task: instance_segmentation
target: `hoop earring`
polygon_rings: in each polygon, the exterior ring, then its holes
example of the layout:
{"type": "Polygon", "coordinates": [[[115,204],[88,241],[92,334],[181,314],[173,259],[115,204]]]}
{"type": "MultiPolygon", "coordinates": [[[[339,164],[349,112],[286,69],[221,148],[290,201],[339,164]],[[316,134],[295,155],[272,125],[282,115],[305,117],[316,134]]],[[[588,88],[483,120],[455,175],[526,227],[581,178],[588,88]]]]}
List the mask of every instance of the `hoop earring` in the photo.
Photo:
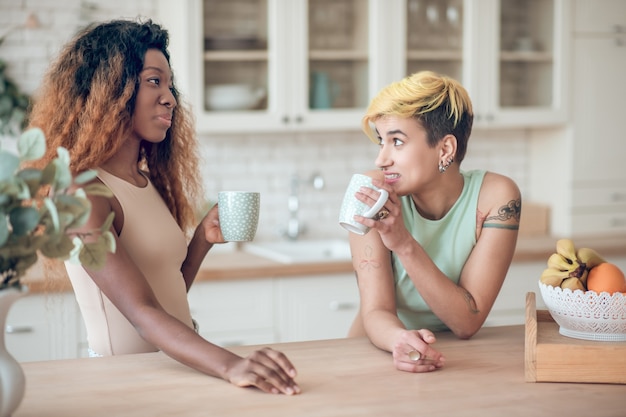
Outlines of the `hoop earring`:
{"type": "Polygon", "coordinates": [[[438,165],[438,169],[440,173],[444,173],[450,165],[454,162],[452,158],[448,158],[445,165],[440,161],[438,165]]]}

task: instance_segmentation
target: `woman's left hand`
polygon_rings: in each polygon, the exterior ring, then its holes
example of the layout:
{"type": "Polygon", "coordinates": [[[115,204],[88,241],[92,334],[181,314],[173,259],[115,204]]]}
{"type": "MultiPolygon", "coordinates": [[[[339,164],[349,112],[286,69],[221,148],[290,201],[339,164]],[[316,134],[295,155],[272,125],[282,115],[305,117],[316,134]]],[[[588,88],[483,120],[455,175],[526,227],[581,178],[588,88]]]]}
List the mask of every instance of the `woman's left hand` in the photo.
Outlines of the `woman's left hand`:
{"type": "Polygon", "coordinates": [[[418,330],[406,330],[401,333],[400,337],[394,345],[392,352],[394,363],[398,370],[417,373],[422,372],[430,372],[443,367],[445,360],[442,353],[433,348],[431,344],[436,342],[436,338],[432,332],[426,329],[418,330]]]}
{"type": "Polygon", "coordinates": [[[212,244],[221,243],[225,243],[219,224],[218,207],[216,203],[209,211],[202,220],[201,224],[204,230],[204,235],[207,242],[212,244]]]}

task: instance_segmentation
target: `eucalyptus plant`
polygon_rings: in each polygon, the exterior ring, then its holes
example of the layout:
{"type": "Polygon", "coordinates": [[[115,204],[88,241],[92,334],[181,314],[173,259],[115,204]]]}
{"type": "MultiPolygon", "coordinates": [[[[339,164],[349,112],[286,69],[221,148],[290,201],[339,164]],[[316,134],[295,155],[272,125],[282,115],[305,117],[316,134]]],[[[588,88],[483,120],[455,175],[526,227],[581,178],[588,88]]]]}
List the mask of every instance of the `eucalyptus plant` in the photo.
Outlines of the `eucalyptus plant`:
{"type": "Polygon", "coordinates": [[[113,220],[112,212],[100,228],[86,233],[78,233],[71,230],[86,224],[91,211],[91,205],[87,195],[112,196],[111,190],[99,182],[89,182],[96,177],[96,170],[90,170],[73,177],[69,167],[70,161],[69,152],[63,147],[57,148],[57,156],[42,170],[31,168],[19,168],[22,163],[40,159],[46,151],[45,136],[39,128],[26,130],[19,138],[17,143],[18,155],[0,149],[0,290],[9,287],[20,287],[20,279],[29,267],[37,262],[39,254],[51,259],[69,260],[97,270],[103,266],[108,252],[115,252],[115,239],[110,230],[113,220]]]}
{"type": "MultiPolygon", "coordinates": [[[[30,101],[30,97],[26,94],[20,91],[19,87],[6,74],[7,65],[5,61],[0,58],[0,134],[11,136],[17,136],[25,126],[26,120],[26,114],[30,101]]],[[[5,37],[0,37],[0,46],[3,42],[5,37]]]]}

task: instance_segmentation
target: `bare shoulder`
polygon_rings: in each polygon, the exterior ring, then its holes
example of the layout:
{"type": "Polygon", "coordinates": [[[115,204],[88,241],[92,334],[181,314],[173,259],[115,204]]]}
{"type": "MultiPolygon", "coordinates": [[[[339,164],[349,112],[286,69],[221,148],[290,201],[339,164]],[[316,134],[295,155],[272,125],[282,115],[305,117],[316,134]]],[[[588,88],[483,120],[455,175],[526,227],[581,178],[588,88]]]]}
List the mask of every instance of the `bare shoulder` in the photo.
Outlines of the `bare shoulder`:
{"type": "Polygon", "coordinates": [[[481,189],[478,204],[478,216],[482,218],[485,223],[498,223],[519,224],[522,203],[520,190],[516,183],[509,177],[496,173],[488,172],[485,175],[481,189]]]}

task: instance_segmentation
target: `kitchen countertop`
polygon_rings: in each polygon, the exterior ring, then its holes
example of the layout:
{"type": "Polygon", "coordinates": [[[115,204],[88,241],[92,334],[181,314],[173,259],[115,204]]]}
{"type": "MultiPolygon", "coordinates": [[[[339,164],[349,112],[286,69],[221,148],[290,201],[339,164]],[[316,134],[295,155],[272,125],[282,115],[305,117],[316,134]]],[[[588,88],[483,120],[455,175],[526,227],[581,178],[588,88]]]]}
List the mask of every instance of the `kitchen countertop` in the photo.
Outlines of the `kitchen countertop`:
{"type": "MultiPolygon", "coordinates": [[[[209,253],[199,270],[196,281],[219,281],[245,279],[283,277],[309,275],[350,273],[354,270],[350,262],[299,263],[289,264],[284,264],[243,251],[236,250],[223,252],[209,253]]],[[[549,236],[540,236],[536,237],[523,237],[518,240],[513,262],[527,262],[547,260],[550,254],[554,252],[557,238],[549,236]]],[[[593,248],[606,257],[626,256],[626,235],[615,235],[611,236],[583,237],[573,238],[578,247],[589,247],[593,248]]],[[[45,283],[41,270],[31,273],[30,278],[25,282],[29,287],[31,293],[50,291],[72,291],[68,279],[61,279],[51,285],[45,283]]]]}
{"type": "MultiPolygon", "coordinates": [[[[238,388],[220,379],[209,377],[184,366],[160,352],[109,357],[22,363],[27,382],[25,396],[13,417],[134,416],[270,416],[275,417],[340,416],[484,416],[528,415],[536,417],[561,415],[603,417],[624,415],[624,385],[609,384],[553,383],[525,382],[524,353],[524,326],[513,326],[484,328],[470,340],[459,340],[450,333],[439,334],[436,347],[446,355],[445,367],[432,373],[414,374],[394,369],[390,354],[376,348],[365,338],[342,339],[288,343],[270,345],[286,354],[298,369],[297,380],[303,391],[300,395],[290,396],[265,394],[253,388],[238,388]]],[[[235,353],[246,355],[255,348],[250,346],[232,347],[235,353]]]]}

